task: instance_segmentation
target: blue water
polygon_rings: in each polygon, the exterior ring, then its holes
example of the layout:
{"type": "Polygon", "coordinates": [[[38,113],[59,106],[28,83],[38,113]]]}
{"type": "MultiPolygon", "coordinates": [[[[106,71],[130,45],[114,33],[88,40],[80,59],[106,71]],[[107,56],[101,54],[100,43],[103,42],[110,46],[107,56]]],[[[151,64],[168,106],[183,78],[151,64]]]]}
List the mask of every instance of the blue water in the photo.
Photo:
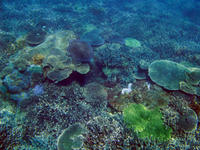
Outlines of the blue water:
{"type": "MultiPolygon", "coordinates": [[[[152,149],[200,149],[198,121],[200,117],[200,74],[200,0],[194,0],[94,0],[0,0],[0,7],[0,136],[0,150],[22,149],[27,150],[60,150],[64,149],[69,150],[77,147],[91,150],[152,149]],[[135,128],[129,129],[123,119],[123,108],[130,103],[142,104],[150,109],[154,107],[159,108],[163,116],[163,124],[173,129],[172,138],[166,142],[156,141],[147,136],[148,142],[135,133],[135,128]],[[149,74],[152,62],[158,60],[168,60],[176,63],[178,68],[180,64],[187,68],[180,82],[172,82],[177,83],[175,91],[172,84],[172,89],[166,88],[167,80],[171,79],[178,69],[161,75],[156,75],[156,79],[149,74]],[[70,135],[77,134],[75,139],[70,141],[68,137],[63,137],[71,142],[71,146],[59,146],[58,142],[65,129],[72,129],[76,122],[84,125],[88,132],[65,131],[70,135]],[[160,99],[154,95],[160,95],[161,99],[169,99],[164,108],[151,99],[160,99]],[[20,76],[13,77],[13,71],[28,79],[26,88],[21,86],[23,81],[20,76]],[[193,119],[194,125],[185,129],[183,124],[187,122],[187,117],[193,119]],[[123,89],[127,90],[127,84],[133,83],[126,98],[121,92],[123,89]],[[27,74],[27,68],[32,68],[31,73],[27,74]],[[74,43],[73,47],[69,47],[69,43],[74,43]],[[197,68],[195,74],[191,68],[197,68]],[[77,137],[81,133],[83,138],[77,137]],[[195,113],[189,114],[190,110],[195,113]],[[16,95],[19,100],[15,100],[16,95]],[[154,103],[149,106],[149,102],[154,103]],[[14,88],[17,90],[9,90],[14,88]]],[[[166,67],[177,68],[167,64],[160,68],[166,67]]]]}

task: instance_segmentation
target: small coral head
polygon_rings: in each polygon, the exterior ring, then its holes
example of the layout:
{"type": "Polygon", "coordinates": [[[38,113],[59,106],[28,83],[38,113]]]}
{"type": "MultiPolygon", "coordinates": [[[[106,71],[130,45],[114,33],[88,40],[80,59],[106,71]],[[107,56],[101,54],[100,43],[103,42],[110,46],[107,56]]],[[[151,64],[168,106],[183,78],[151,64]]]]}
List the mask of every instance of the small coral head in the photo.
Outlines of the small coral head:
{"type": "Polygon", "coordinates": [[[128,88],[123,88],[121,92],[121,94],[124,94],[122,95],[127,94],[131,93],[132,89],[132,83],[129,83],[128,86],[128,88]]]}
{"type": "Polygon", "coordinates": [[[41,85],[36,85],[33,89],[33,94],[37,96],[40,95],[42,95],[44,92],[43,86],[41,85]]]}

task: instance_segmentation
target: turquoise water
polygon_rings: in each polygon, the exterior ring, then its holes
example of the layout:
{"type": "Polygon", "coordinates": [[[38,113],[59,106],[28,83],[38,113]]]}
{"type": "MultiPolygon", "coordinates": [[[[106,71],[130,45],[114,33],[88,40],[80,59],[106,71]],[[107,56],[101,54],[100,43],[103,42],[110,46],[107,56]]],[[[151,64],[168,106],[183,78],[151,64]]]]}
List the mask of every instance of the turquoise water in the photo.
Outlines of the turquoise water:
{"type": "Polygon", "coordinates": [[[199,127],[200,109],[200,0],[195,0],[169,0],[165,2],[160,0],[129,0],[125,1],[119,0],[79,0],[75,1],[59,0],[55,1],[45,0],[20,0],[16,1],[10,0],[0,0],[0,7],[0,142],[0,150],[71,150],[75,149],[86,150],[163,150],[186,149],[196,150],[200,149],[200,131],[199,127]]]}

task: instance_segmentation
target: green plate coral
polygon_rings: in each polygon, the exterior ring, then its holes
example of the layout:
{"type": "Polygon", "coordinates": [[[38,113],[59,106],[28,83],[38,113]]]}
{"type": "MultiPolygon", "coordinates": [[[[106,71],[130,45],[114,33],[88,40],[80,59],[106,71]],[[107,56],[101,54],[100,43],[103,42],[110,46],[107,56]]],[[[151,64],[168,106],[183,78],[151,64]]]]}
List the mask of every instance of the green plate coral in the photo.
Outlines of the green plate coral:
{"type": "Polygon", "coordinates": [[[71,150],[78,149],[82,146],[83,142],[82,138],[82,134],[86,133],[86,130],[83,125],[82,125],[78,123],[73,125],[72,125],[68,127],[68,128],[63,131],[63,133],[59,136],[57,145],[57,149],[60,150],[71,150]]]}
{"type": "Polygon", "coordinates": [[[133,38],[125,38],[124,42],[125,40],[125,45],[129,47],[134,48],[141,47],[141,45],[140,41],[137,40],[133,38]]]}
{"type": "Polygon", "coordinates": [[[172,130],[171,128],[165,126],[162,119],[162,115],[159,110],[159,108],[151,109],[151,110],[145,107],[144,105],[140,104],[131,104],[127,106],[129,107],[124,108],[123,113],[124,120],[127,125],[127,127],[134,130],[139,136],[139,137],[143,139],[148,138],[152,140],[165,141],[169,140],[171,138],[171,134],[172,130]]]}

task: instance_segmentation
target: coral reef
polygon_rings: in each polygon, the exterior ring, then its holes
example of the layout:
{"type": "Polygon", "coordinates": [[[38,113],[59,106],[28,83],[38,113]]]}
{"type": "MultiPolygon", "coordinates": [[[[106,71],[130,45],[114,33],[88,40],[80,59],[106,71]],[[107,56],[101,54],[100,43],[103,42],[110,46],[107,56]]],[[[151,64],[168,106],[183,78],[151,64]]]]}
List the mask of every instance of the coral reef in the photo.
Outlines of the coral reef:
{"type": "Polygon", "coordinates": [[[134,1],[110,0],[58,1],[36,0],[22,1],[2,0],[0,4],[0,90],[0,149],[13,150],[46,150],[67,149],[108,150],[140,150],[189,149],[196,150],[200,149],[200,130],[199,126],[200,112],[199,100],[200,92],[200,27],[199,2],[195,0],[190,1],[182,0],[177,1],[173,0],[166,1],[156,0],[134,1]],[[84,126],[87,131],[78,136],[73,136],[73,131],[78,130],[84,126]],[[60,146],[64,143],[74,145],[79,144],[76,148],[60,146]],[[122,89],[131,83],[132,87],[122,89]],[[123,95],[122,90],[128,92],[123,95]]]}
{"type": "Polygon", "coordinates": [[[53,145],[50,142],[51,138],[44,138],[35,134],[36,133],[35,130],[31,129],[29,125],[28,127],[26,124],[25,118],[25,114],[21,112],[17,111],[15,111],[13,107],[4,105],[6,106],[6,107],[0,111],[0,148],[3,149],[45,149],[43,150],[51,149],[55,149],[53,145]]]}
{"type": "Polygon", "coordinates": [[[119,121],[118,123],[119,116],[115,116],[105,113],[95,117],[88,121],[86,125],[88,132],[85,137],[84,143],[84,147],[87,149],[106,149],[104,148],[113,149],[118,149],[122,148],[123,143],[125,136],[124,134],[123,136],[123,127],[121,123],[119,121]]]}

